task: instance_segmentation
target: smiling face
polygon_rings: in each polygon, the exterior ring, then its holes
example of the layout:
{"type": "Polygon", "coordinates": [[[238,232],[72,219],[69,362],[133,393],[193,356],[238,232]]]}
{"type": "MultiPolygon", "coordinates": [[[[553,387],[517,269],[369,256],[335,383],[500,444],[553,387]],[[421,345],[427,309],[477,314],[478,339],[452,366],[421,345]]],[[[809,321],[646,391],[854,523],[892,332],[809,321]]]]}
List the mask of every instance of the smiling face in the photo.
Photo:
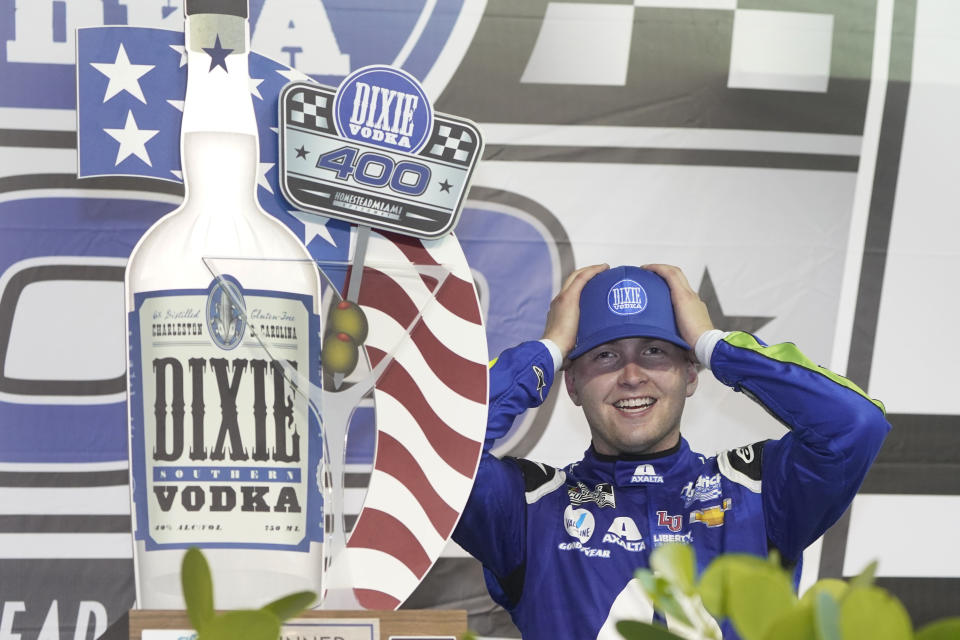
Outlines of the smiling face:
{"type": "Polygon", "coordinates": [[[575,359],[565,374],[567,391],[575,404],[582,407],[591,430],[594,448],[600,453],[608,455],[657,453],[668,449],[678,443],[681,417],[686,398],[693,394],[697,386],[697,372],[686,351],[666,341],[649,338],[623,338],[594,348],[575,359]]]}

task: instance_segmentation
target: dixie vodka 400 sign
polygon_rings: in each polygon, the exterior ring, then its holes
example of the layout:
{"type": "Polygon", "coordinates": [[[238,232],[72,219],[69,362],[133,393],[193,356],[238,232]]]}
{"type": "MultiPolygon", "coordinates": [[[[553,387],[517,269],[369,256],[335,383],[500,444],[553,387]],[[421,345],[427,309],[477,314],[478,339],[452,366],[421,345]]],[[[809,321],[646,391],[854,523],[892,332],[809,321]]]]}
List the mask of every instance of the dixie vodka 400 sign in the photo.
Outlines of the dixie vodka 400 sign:
{"type": "Polygon", "coordinates": [[[455,225],[474,166],[482,153],[482,140],[478,128],[468,120],[433,112],[431,103],[416,79],[399,69],[386,66],[369,66],[358,70],[346,78],[338,89],[300,82],[288,84],[280,94],[280,159],[281,187],[286,198],[302,210],[355,223],[429,239],[447,234],[455,225]]]}

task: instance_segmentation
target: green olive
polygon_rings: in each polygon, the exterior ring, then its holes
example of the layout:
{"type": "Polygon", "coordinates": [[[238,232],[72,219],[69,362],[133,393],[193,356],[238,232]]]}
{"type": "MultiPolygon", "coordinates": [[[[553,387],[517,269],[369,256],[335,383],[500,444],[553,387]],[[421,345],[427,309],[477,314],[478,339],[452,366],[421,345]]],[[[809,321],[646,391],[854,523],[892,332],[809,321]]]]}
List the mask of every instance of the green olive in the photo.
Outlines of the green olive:
{"type": "Polygon", "coordinates": [[[362,309],[354,302],[343,300],[330,310],[327,329],[328,333],[344,333],[351,337],[357,344],[364,343],[368,334],[368,322],[362,309]]]}
{"type": "Polygon", "coordinates": [[[324,371],[330,374],[340,374],[347,375],[353,371],[359,361],[359,349],[356,342],[348,335],[342,332],[329,332],[325,338],[322,350],[322,364],[324,371]]]}

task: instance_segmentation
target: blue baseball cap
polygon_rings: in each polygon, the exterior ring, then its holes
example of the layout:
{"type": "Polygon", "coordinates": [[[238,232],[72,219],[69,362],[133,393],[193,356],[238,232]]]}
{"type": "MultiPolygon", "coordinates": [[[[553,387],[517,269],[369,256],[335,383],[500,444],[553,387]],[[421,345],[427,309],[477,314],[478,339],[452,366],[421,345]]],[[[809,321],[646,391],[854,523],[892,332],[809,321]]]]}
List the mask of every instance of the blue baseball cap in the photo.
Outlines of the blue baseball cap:
{"type": "Polygon", "coordinates": [[[673,310],[669,287],[661,276],[651,271],[635,266],[618,266],[606,270],[593,277],[585,286],[580,297],[580,318],[575,346],[568,356],[571,360],[600,345],[623,338],[634,337],[644,337],[661,339],[687,350],[691,348],[679,334],[673,310]]]}

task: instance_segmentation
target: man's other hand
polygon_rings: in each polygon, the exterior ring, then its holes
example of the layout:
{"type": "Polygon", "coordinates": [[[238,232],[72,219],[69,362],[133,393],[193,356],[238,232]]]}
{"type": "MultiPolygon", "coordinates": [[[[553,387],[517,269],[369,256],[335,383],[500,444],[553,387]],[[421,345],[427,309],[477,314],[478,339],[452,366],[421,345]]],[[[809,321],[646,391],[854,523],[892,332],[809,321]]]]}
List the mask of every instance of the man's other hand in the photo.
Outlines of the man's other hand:
{"type": "Polygon", "coordinates": [[[652,271],[664,278],[670,288],[672,303],[679,331],[682,338],[693,348],[701,334],[714,328],[706,306],[697,293],[693,290],[681,269],[675,266],[662,264],[647,264],[642,267],[652,271]]]}

